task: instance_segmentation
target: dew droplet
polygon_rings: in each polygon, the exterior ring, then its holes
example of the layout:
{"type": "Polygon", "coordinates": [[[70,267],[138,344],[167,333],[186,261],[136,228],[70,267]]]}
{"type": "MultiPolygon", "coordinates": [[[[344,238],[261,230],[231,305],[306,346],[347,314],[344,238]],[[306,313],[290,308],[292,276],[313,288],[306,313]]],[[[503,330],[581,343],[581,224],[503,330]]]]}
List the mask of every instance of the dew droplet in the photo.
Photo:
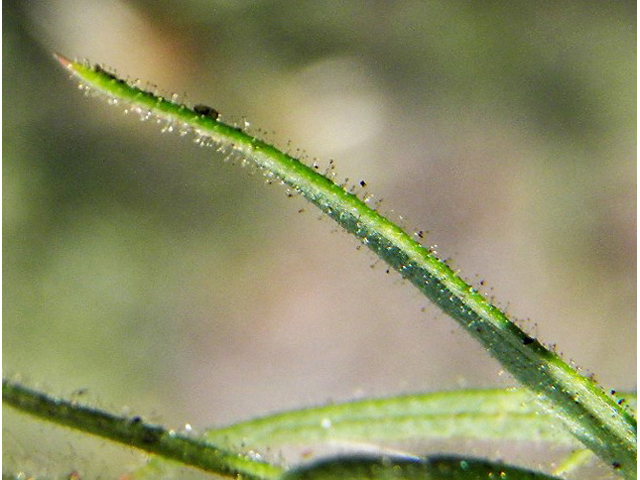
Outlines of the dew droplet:
{"type": "Polygon", "coordinates": [[[248,453],[248,457],[253,460],[256,461],[262,461],[262,455],[259,453],[253,450],[250,450],[248,453]]]}
{"type": "Polygon", "coordinates": [[[147,121],[151,118],[152,114],[153,113],[149,110],[145,110],[139,107],[137,108],[138,112],[141,121],[147,121]]]}
{"type": "Polygon", "coordinates": [[[173,122],[169,121],[168,121],[161,130],[161,133],[165,133],[169,132],[170,133],[174,131],[174,126],[173,122]]]}

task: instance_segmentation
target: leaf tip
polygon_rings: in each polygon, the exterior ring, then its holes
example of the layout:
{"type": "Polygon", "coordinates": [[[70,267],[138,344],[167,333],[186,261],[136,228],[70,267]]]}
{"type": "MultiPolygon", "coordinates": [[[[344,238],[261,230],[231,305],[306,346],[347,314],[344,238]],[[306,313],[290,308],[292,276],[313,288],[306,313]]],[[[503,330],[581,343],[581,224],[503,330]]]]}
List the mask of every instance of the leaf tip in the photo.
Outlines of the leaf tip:
{"type": "Polygon", "coordinates": [[[65,68],[71,68],[73,62],[62,55],[54,51],[53,55],[56,60],[65,68]]]}

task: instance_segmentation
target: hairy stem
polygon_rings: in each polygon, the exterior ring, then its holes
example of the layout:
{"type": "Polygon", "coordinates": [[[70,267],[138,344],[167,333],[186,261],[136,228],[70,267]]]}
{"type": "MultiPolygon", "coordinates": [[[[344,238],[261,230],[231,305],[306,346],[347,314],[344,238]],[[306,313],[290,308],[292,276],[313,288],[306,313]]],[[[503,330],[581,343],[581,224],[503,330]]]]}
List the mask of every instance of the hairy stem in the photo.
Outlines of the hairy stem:
{"type": "Polygon", "coordinates": [[[132,85],[99,67],[72,61],[57,55],[58,61],[82,81],[82,85],[128,104],[149,116],[155,116],[194,131],[199,138],[205,137],[212,143],[229,149],[252,161],[270,177],[279,179],[302,195],[353,235],[412,283],[427,297],[453,318],[475,338],[517,379],[531,390],[546,409],[561,420],[569,431],[623,476],[630,479],[636,477],[637,435],[636,420],[621,408],[592,381],[582,376],[558,356],[522,330],[499,309],[467,283],[432,252],[364,202],[309,166],[235,127],[219,121],[215,115],[203,114],[203,108],[193,109],[132,85]]]}
{"type": "Polygon", "coordinates": [[[89,433],[185,464],[210,472],[229,477],[238,477],[257,480],[272,479],[279,477],[282,471],[279,467],[252,459],[247,456],[221,449],[206,441],[188,438],[159,426],[145,424],[139,417],[120,417],[98,410],[75,404],[73,402],[49,396],[3,379],[2,388],[3,402],[19,410],[55,423],[89,433]]]}

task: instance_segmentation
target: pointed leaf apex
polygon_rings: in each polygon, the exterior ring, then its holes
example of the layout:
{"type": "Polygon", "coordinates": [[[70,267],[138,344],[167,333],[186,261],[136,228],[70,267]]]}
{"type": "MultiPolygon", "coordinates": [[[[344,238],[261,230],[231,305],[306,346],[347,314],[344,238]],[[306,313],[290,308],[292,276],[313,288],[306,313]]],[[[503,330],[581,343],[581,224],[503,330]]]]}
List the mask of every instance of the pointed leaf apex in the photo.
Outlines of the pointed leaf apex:
{"type": "Polygon", "coordinates": [[[53,55],[56,60],[64,67],[67,68],[71,68],[71,66],[73,62],[60,54],[54,52],[53,55]]]}

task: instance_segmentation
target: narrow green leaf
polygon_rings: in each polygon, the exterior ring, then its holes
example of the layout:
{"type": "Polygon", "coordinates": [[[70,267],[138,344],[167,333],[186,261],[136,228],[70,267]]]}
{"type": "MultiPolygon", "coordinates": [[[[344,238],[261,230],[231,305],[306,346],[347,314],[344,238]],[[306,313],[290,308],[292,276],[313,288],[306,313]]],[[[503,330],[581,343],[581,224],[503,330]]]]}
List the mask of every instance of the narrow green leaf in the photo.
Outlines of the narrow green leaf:
{"type": "Polygon", "coordinates": [[[622,475],[630,479],[636,477],[637,435],[637,422],[591,380],[582,376],[539,342],[524,332],[501,311],[453,271],[430,250],[422,246],[395,224],[367,206],[365,202],[334,183],[311,167],[231,125],[227,125],[211,115],[199,113],[193,109],[131,85],[99,67],[78,63],[57,55],[58,62],[82,81],[83,88],[94,89],[141,112],[144,117],[155,116],[166,121],[165,129],[193,130],[199,140],[233,151],[252,161],[271,178],[277,178],[297,191],[367,246],[474,336],[512,375],[531,390],[546,409],[561,420],[569,431],[622,475]]]}
{"type": "Polygon", "coordinates": [[[282,471],[279,467],[253,459],[248,456],[221,449],[206,441],[189,438],[159,426],[145,424],[139,417],[119,417],[103,411],[82,406],[70,401],[49,396],[3,379],[2,388],[3,402],[21,411],[55,423],[82,431],[173,460],[207,471],[230,477],[241,476],[248,479],[273,479],[279,477],[282,471]]]}
{"type": "MultiPolygon", "coordinates": [[[[306,444],[336,441],[367,442],[371,443],[412,439],[429,440],[440,439],[503,440],[543,441],[576,448],[579,444],[574,437],[566,431],[554,416],[540,410],[527,389],[502,389],[464,390],[415,394],[383,398],[359,400],[282,412],[206,431],[204,438],[217,444],[248,447],[255,446],[273,446],[285,444],[306,444]]],[[[626,402],[630,409],[635,412],[636,393],[619,393],[618,397],[626,402]]]]}
{"type": "Polygon", "coordinates": [[[547,441],[555,444],[576,447],[581,444],[561,426],[555,417],[542,412],[527,390],[521,388],[505,390],[468,390],[407,395],[387,398],[362,400],[285,412],[255,419],[208,431],[203,438],[221,445],[272,446],[283,444],[307,444],[333,441],[378,442],[413,439],[427,440],[440,439],[514,440],[547,441]]]}

